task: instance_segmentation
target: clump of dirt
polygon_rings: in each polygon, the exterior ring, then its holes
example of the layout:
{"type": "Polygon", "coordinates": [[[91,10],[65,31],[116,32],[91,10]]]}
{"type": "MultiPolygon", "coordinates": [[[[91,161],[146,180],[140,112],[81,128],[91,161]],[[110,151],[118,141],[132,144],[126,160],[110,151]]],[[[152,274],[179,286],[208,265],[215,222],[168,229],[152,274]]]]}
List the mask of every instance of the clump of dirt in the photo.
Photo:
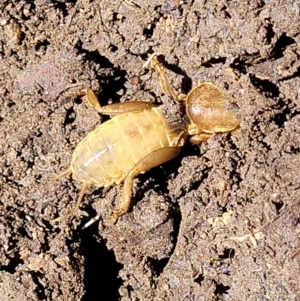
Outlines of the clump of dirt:
{"type": "Polygon", "coordinates": [[[299,64],[300,50],[299,7],[295,2],[261,1],[152,1],[128,0],[102,1],[90,0],[66,1],[44,0],[29,1],[5,0],[0,3],[0,53],[1,57],[0,78],[0,208],[0,300],[9,300],[123,300],[297,300],[300,293],[299,279],[300,257],[299,222],[300,200],[300,91],[299,64]],[[187,93],[200,82],[214,82],[238,105],[241,124],[240,132],[215,136],[198,146],[186,145],[178,158],[140,176],[135,180],[133,197],[134,205],[129,213],[119,219],[115,225],[107,226],[107,220],[119,197],[121,184],[110,188],[91,189],[85,196],[81,209],[82,215],[53,224],[52,219],[70,212],[78,196],[80,184],[69,180],[53,182],[48,179],[68,167],[72,152],[82,138],[105,120],[79,99],[71,98],[65,93],[87,87],[97,91],[101,104],[131,100],[146,100],[160,104],[163,96],[155,73],[142,66],[152,53],[159,53],[176,92],[187,93]],[[96,214],[100,219],[86,230],[81,227],[96,214]]]}

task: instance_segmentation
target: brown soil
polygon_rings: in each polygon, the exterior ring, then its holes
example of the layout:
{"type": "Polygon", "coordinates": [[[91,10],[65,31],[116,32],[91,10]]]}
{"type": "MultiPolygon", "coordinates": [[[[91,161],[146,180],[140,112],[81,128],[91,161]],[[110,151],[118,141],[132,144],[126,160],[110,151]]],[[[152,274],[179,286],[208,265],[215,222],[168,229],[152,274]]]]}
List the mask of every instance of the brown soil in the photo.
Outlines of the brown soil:
{"type": "Polygon", "coordinates": [[[300,268],[300,101],[300,34],[299,5],[296,1],[262,0],[234,1],[212,1],[72,0],[2,0],[0,6],[0,73],[0,138],[0,300],[81,300],[85,301],[98,300],[300,300],[299,272],[300,268]],[[134,207],[113,226],[106,227],[106,221],[118,199],[121,185],[103,189],[92,189],[86,194],[79,218],[66,219],[54,225],[48,221],[71,211],[80,187],[70,179],[52,182],[48,178],[69,166],[72,152],[80,140],[104,119],[80,100],[67,97],[65,91],[71,88],[90,87],[98,92],[102,104],[137,99],[159,103],[162,96],[155,73],[142,66],[152,52],[160,53],[173,87],[184,94],[199,82],[211,81],[220,87],[237,102],[242,123],[240,132],[235,135],[217,135],[199,146],[186,145],[178,158],[137,178],[134,187],[134,207]],[[101,219],[83,231],[82,226],[98,213],[101,219]]]}

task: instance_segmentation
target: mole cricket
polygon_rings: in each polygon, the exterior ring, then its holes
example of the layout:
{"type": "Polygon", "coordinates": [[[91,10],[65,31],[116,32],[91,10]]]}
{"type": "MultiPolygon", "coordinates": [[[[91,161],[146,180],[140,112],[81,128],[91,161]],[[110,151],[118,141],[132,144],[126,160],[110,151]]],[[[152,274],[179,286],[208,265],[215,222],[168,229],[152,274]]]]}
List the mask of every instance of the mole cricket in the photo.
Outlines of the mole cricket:
{"type": "Polygon", "coordinates": [[[163,65],[159,61],[156,55],[152,55],[148,61],[151,67],[157,72],[159,84],[164,94],[171,95],[172,101],[157,106],[150,102],[136,101],[130,101],[123,103],[117,103],[101,106],[93,91],[89,89],[84,89],[68,94],[74,96],[85,96],[89,104],[101,114],[109,115],[113,117],[99,126],[85,137],[74,150],[69,168],[51,179],[55,180],[72,174],[74,179],[82,184],[80,193],[75,206],[70,214],[55,218],[53,222],[65,217],[76,215],[87,188],[91,186],[100,187],[106,187],[124,182],[118,206],[113,211],[110,219],[114,221],[127,212],[131,204],[133,181],[135,177],[176,157],[189,137],[191,143],[198,144],[206,140],[213,135],[220,133],[230,132],[238,128],[240,123],[235,111],[225,94],[216,86],[209,82],[199,84],[186,95],[176,93],[171,87],[163,65]]]}

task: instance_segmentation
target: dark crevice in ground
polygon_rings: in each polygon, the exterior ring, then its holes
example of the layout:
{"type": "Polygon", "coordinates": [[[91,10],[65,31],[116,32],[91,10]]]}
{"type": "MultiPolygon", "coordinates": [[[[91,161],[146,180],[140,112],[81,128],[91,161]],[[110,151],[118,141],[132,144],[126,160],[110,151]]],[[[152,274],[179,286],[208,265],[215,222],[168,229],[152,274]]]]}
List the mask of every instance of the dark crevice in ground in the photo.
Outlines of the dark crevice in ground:
{"type": "Polygon", "coordinates": [[[74,110],[73,106],[71,107],[70,108],[66,110],[66,114],[63,124],[65,128],[68,124],[72,124],[75,120],[76,118],[76,114],[74,110]]]}
{"type": "Polygon", "coordinates": [[[0,265],[0,271],[5,271],[10,273],[13,274],[15,273],[18,266],[24,264],[24,260],[23,260],[18,252],[12,252],[10,255],[11,258],[8,264],[6,265],[0,265]]]}
{"type": "Polygon", "coordinates": [[[203,281],[205,279],[203,274],[201,274],[197,275],[194,279],[194,282],[198,283],[200,286],[203,281]]]}
{"type": "Polygon", "coordinates": [[[219,258],[222,259],[234,258],[235,254],[235,250],[230,248],[226,248],[226,250],[225,248],[222,255],[219,255],[219,258]]]}
{"type": "Polygon", "coordinates": [[[204,62],[201,64],[203,67],[210,68],[217,64],[221,64],[224,65],[226,61],[226,57],[222,57],[218,58],[212,58],[205,62],[204,62]]]}
{"type": "Polygon", "coordinates": [[[35,45],[35,49],[37,52],[41,50],[42,49],[44,50],[42,51],[46,51],[48,46],[52,44],[47,40],[44,40],[39,42],[35,45]]]}
{"type": "Polygon", "coordinates": [[[94,51],[90,51],[82,47],[82,42],[80,41],[79,40],[75,46],[75,49],[77,49],[79,53],[83,53],[85,56],[85,58],[86,60],[95,62],[96,64],[100,64],[101,68],[104,69],[109,68],[113,68],[114,66],[109,60],[109,59],[99,53],[100,52],[96,50],[94,51]]]}
{"type": "Polygon", "coordinates": [[[277,113],[269,120],[272,121],[277,125],[277,126],[281,128],[284,127],[285,122],[289,120],[289,119],[293,117],[292,111],[289,105],[285,100],[281,99],[279,99],[278,104],[274,110],[276,109],[278,112],[279,110],[281,111],[277,113]]]}
{"type": "Polygon", "coordinates": [[[159,62],[164,66],[162,67],[166,68],[166,72],[168,72],[168,70],[175,73],[175,74],[183,76],[181,88],[181,93],[186,94],[191,91],[192,87],[192,81],[191,79],[184,70],[177,65],[175,64],[171,64],[166,61],[163,55],[158,56],[158,58],[159,62]]]}
{"type": "Polygon", "coordinates": [[[35,283],[37,287],[36,287],[35,291],[40,301],[41,300],[46,300],[45,288],[41,282],[41,280],[39,280],[44,278],[44,275],[42,273],[38,272],[32,272],[29,274],[31,274],[33,282],[35,283]]]}
{"type": "Polygon", "coordinates": [[[158,12],[160,11],[160,7],[162,6],[156,6],[155,8],[154,6],[153,12],[156,12],[155,18],[152,20],[151,24],[148,24],[143,30],[143,34],[147,39],[151,39],[151,38],[153,35],[154,31],[156,27],[156,25],[159,20],[161,15],[158,12]]]}
{"type": "Polygon", "coordinates": [[[220,296],[221,295],[227,295],[228,293],[229,288],[230,290],[230,286],[223,285],[222,283],[217,283],[216,286],[215,290],[215,294],[220,296]]]}
{"type": "Polygon", "coordinates": [[[273,30],[273,25],[274,24],[270,23],[268,25],[267,23],[266,30],[267,30],[266,37],[266,43],[269,44],[270,44],[275,35],[274,28],[273,30]]]}
{"type": "Polygon", "coordinates": [[[104,242],[98,233],[98,222],[88,228],[79,232],[79,235],[81,243],[81,251],[85,259],[84,287],[86,292],[81,300],[84,301],[97,301],[104,295],[106,300],[116,301],[120,298],[118,291],[123,282],[122,280],[118,278],[118,274],[123,266],[117,262],[113,252],[107,249],[104,242]]]}
{"type": "Polygon", "coordinates": [[[70,7],[69,9],[68,4],[75,4],[79,1],[77,0],[69,0],[65,1],[55,0],[51,0],[56,8],[60,9],[62,12],[64,17],[66,17],[68,16],[70,12],[70,7]]]}
{"type": "Polygon", "coordinates": [[[234,70],[235,70],[244,75],[248,73],[247,69],[251,66],[252,66],[253,61],[258,58],[258,52],[257,54],[245,55],[239,56],[239,57],[234,59],[233,62],[228,66],[234,70]]]}
{"type": "Polygon", "coordinates": [[[267,96],[272,97],[279,97],[280,92],[278,86],[269,80],[265,79],[262,79],[258,77],[254,74],[250,74],[249,77],[252,84],[260,91],[264,92],[267,96]]]}
{"type": "Polygon", "coordinates": [[[283,77],[279,79],[279,82],[286,81],[287,81],[294,78],[299,78],[300,76],[300,67],[298,67],[297,70],[298,71],[296,71],[290,75],[283,77]]]}
{"type": "Polygon", "coordinates": [[[160,273],[161,274],[168,263],[170,258],[168,257],[169,258],[157,259],[149,258],[149,262],[151,266],[151,268],[155,274],[155,276],[159,277],[160,273]]]}
{"type": "MultiPolygon", "coordinates": [[[[277,40],[274,45],[272,49],[267,57],[260,57],[260,53],[244,54],[239,57],[234,59],[230,66],[233,69],[238,71],[242,74],[248,74],[247,70],[250,66],[254,66],[258,64],[263,63],[270,61],[274,61],[284,57],[284,52],[289,46],[293,45],[297,42],[292,38],[283,33],[277,40]]],[[[267,37],[266,35],[267,44],[270,44],[275,35],[272,24],[268,24],[267,27],[267,37]]],[[[289,79],[299,74],[296,71],[295,74],[282,79],[280,80],[289,79]]],[[[214,64],[209,61],[204,64],[204,66],[210,67],[214,64]]],[[[222,64],[224,59],[225,58],[220,58],[222,64]]],[[[254,73],[249,76],[255,77],[254,73]]],[[[219,63],[219,60],[217,59],[216,63],[219,63]]]]}
{"type": "Polygon", "coordinates": [[[296,41],[292,38],[286,35],[286,33],[284,33],[279,37],[270,53],[270,58],[274,60],[281,58],[284,56],[284,52],[287,47],[296,43],[296,41]]]}
{"type": "Polygon", "coordinates": [[[110,101],[114,102],[118,102],[122,95],[117,94],[122,89],[122,94],[126,94],[126,89],[125,84],[127,81],[127,72],[120,69],[116,67],[104,56],[100,54],[98,50],[92,51],[87,50],[82,47],[82,42],[78,41],[75,48],[78,52],[85,55],[85,60],[93,62],[101,67],[101,68],[97,77],[98,80],[101,85],[101,91],[98,96],[98,98],[101,102],[101,105],[107,105],[110,101]],[[105,84],[102,82],[105,81],[105,84]]]}

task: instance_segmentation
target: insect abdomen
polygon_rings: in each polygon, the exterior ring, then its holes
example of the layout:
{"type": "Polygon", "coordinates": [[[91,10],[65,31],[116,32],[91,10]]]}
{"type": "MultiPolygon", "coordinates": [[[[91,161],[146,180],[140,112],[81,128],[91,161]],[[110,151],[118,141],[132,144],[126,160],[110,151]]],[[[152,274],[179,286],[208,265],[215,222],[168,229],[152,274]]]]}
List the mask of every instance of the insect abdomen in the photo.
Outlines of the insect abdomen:
{"type": "Polygon", "coordinates": [[[151,110],[137,111],[116,116],[101,125],[89,134],[79,144],[72,155],[71,167],[74,177],[81,182],[92,184],[100,187],[122,182],[126,177],[128,173],[134,166],[139,161],[148,154],[160,148],[170,146],[170,144],[165,121],[162,117],[159,110],[156,108],[151,110]]]}

